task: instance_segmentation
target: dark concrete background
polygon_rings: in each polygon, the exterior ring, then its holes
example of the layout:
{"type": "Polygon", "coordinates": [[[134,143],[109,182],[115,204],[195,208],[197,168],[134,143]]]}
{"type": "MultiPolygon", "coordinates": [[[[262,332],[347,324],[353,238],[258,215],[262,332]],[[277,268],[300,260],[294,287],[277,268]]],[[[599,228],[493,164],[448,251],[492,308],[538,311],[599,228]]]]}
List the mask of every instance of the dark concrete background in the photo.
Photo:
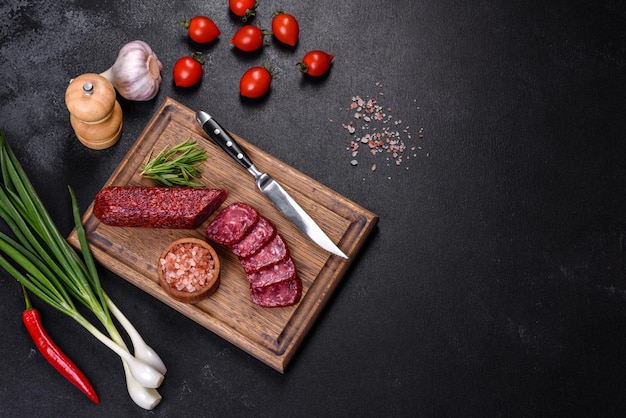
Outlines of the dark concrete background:
{"type": "Polygon", "coordinates": [[[141,411],[128,397],[119,360],[70,320],[40,305],[49,332],[91,378],[102,399],[97,407],[61,378],[35,351],[19,319],[24,304],[18,285],[4,271],[0,275],[0,417],[55,416],[535,416],[570,415],[621,416],[626,409],[626,281],[623,263],[626,176],[624,137],[626,130],[626,8],[618,1],[535,2],[478,0],[261,2],[256,22],[269,27],[271,12],[280,7],[300,18],[301,38],[295,49],[272,44],[250,57],[233,52],[228,41],[240,23],[228,13],[226,1],[3,1],[0,7],[0,124],[60,228],[69,233],[72,225],[67,185],[73,186],[83,207],[88,205],[167,95],[190,107],[207,109],[232,131],[379,215],[381,221],[283,376],[110,272],[101,271],[105,288],[169,366],[161,404],[152,412],[141,411]],[[86,72],[103,72],[113,63],[122,45],[137,38],[149,43],[165,66],[160,94],[149,103],[123,101],[124,133],[117,145],[101,152],[87,149],[75,139],[63,101],[67,80],[86,72]],[[357,167],[346,149],[353,137],[341,125],[355,120],[349,107],[354,95],[374,96],[410,134],[403,137],[411,148],[400,167],[388,162],[383,155],[359,154],[357,167]],[[219,41],[202,49],[208,56],[202,85],[189,89],[174,88],[170,71],[176,59],[195,50],[176,21],[200,14],[211,16],[223,31],[219,41]],[[256,102],[239,99],[238,80],[245,69],[269,59],[279,73],[269,96],[256,102]],[[330,75],[316,82],[301,77],[294,65],[307,50],[320,48],[336,55],[330,75]]]}

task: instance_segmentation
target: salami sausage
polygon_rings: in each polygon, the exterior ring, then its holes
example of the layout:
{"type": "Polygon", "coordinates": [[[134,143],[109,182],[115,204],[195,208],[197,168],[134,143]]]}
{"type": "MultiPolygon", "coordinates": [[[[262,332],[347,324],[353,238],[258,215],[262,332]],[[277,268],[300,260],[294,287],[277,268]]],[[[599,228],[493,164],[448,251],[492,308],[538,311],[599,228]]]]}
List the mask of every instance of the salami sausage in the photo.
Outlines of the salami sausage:
{"type": "Polygon", "coordinates": [[[274,238],[255,253],[250,256],[244,258],[240,258],[240,262],[248,275],[253,272],[257,271],[277,263],[289,257],[290,256],[288,247],[280,234],[276,234],[274,238]]]}
{"type": "Polygon", "coordinates": [[[256,209],[244,203],[238,202],[229,205],[216,215],[216,216],[208,225],[206,231],[207,237],[214,241],[227,246],[234,244],[242,240],[258,221],[260,216],[256,209]]]}
{"type": "Polygon", "coordinates": [[[268,242],[274,238],[276,234],[276,228],[267,218],[260,216],[258,221],[249,233],[240,241],[229,246],[229,249],[236,255],[241,258],[250,256],[256,252],[268,242]]]}
{"type": "Polygon", "coordinates": [[[157,228],[186,229],[195,229],[217,209],[227,197],[228,191],[224,189],[196,188],[179,188],[132,186],[112,186],[104,188],[96,195],[93,210],[94,215],[103,223],[111,226],[157,228]]]}

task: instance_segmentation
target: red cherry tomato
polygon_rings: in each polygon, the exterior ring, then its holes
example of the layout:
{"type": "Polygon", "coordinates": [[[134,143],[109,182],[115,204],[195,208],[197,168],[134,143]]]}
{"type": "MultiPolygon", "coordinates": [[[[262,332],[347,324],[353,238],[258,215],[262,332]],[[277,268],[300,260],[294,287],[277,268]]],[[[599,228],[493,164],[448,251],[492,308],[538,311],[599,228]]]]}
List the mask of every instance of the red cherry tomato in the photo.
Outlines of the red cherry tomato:
{"type": "Polygon", "coordinates": [[[202,44],[208,43],[216,39],[221,33],[218,27],[211,19],[205,16],[196,16],[188,21],[184,21],[178,22],[188,29],[188,36],[195,42],[202,44]]]}
{"type": "Polygon", "coordinates": [[[249,18],[255,15],[256,9],[259,3],[255,0],[229,0],[229,8],[236,16],[240,16],[244,22],[249,18]]]}
{"type": "Polygon", "coordinates": [[[299,34],[299,24],[296,18],[292,15],[278,11],[274,14],[272,22],[272,30],[274,37],[281,42],[291,46],[295,46],[298,40],[299,34]]]}
{"type": "Polygon", "coordinates": [[[173,77],[175,85],[181,87],[189,87],[198,83],[201,79],[203,74],[203,70],[202,66],[204,61],[200,54],[195,53],[190,56],[181,57],[175,64],[173,68],[173,77]]]}
{"type": "Polygon", "coordinates": [[[267,64],[264,66],[258,66],[248,69],[243,75],[240,81],[240,94],[245,97],[252,98],[257,98],[267,93],[270,87],[273,77],[273,71],[267,64]]]}
{"type": "Polygon", "coordinates": [[[265,33],[257,26],[253,25],[244,25],[236,32],[231,40],[232,44],[239,49],[246,52],[252,52],[262,47],[264,40],[265,33]]]}
{"type": "Polygon", "coordinates": [[[315,77],[320,76],[326,73],[329,69],[334,56],[323,51],[319,50],[312,50],[304,55],[302,62],[297,64],[300,68],[301,72],[315,77]]]}

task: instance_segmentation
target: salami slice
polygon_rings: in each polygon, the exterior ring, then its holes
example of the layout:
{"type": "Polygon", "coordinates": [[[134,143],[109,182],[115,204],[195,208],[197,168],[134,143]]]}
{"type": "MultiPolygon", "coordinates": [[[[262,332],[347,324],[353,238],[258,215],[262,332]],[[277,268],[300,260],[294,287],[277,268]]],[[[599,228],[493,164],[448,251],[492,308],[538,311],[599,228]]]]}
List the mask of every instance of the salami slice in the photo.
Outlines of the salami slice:
{"type": "Polygon", "coordinates": [[[180,229],[195,229],[217,209],[227,197],[228,193],[226,189],[149,187],[137,186],[112,186],[104,188],[96,195],[93,210],[94,215],[106,225],[125,227],[163,228],[180,229]]]}
{"type": "Polygon", "coordinates": [[[274,284],[282,281],[294,279],[297,274],[296,268],[291,258],[288,258],[278,263],[255,272],[249,274],[248,279],[252,287],[262,287],[274,284]]]}
{"type": "Polygon", "coordinates": [[[262,269],[275,264],[289,257],[290,256],[288,247],[280,234],[276,234],[275,237],[255,253],[248,257],[240,258],[240,262],[248,275],[253,272],[258,271],[262,269]]]}
{"type": "Polygon", "coordinates": [[[244,203],[238,202],[229,205],[216,215],[214,219],[208,225],[206,231],[208,238],[223,245],[229,246],[238,242],[243,239],[259,220],[259,213],[252,207],[244,203]]]}
{"type": "Polygon", "coordinates": [[[252,301],[257,305],[263,307],[283,307],[296,304],[300,300],[302,292],[302,283],[299,277],[296,276],[295,278],[276,283],[268,286],[260,287],[251,287],[250,293],[252,301]]]}
{"type": "Polygon", "coordinates": [[[233,253],[239,257],[247,257],[258,251],[261,248],[276,235],[276,228],[267,218],[260,216],[258,221],[249,233],[240,241],[230,246],[229,248],[233,253]]]}

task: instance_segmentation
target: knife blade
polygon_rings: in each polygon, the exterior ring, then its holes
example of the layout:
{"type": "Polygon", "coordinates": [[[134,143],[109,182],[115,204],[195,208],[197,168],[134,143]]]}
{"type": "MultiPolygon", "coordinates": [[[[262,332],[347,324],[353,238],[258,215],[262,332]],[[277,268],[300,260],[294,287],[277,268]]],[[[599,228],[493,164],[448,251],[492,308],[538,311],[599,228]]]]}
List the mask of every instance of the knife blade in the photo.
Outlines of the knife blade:
{"type": "Polygon", "coordinates": [[[210,138],[254,177],[258,188],[281,212],[311,240],[326,251],[344,258],[348,258],[295,200],[285,191],[283,187],[268,174],[260,171],[232,136],[210,115],[203,111],[197,111],[196,120],[210,138]]]}

